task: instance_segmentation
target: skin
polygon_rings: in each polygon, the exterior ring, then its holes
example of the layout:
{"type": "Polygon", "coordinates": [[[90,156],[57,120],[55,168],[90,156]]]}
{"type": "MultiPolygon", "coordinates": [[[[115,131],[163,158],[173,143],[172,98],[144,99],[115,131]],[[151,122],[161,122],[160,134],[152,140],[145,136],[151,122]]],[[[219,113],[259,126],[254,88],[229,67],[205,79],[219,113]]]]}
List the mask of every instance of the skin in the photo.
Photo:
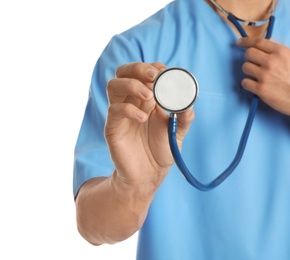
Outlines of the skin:
{"type": "MultiPolygon", "coordinates": [[[[166,68],[162,63],[149,64],[141,63],[131,63],[117,68],[116,77],[109,82],[107,89],[109,104],[108,115],[105,127],[105,135],[115,168],[111,177],[102,179],[97,178],[89,181],[82,186],[76,200],[78,229],[85,239],[95,245],[106,243],[114,243],[125,239],[139,230],[145,220],[148,209],[156,191],[165,177],[174,161],[170,151],[167,134],[167,126],[168,116],[155,102],[152,91],[152,87],[154,79],[162,69],[166,68]]],[[[177,137],[180,148],[183,140],[195,115],[192,108],[179,115],[179,126],[177,137]]]]}
{"type": "MultiPolygon", "coordinates": [[[[246,49],[245,54],[246,61],[242,68],[244,73],[248,76],[241,83],[242,87],[260,97],[263,101],[274,109],[286,115],[290,116],[290,49],[287,47],[268,39],[264,39],[263,36],[267,28],[268,24],[263,25],[265,26],[253,27],[243,26],[246,32],[249,37],[245,38],[240,38],[237,42],[238,46],[246,49]]],[[[245,0],[241,2],[240,0],[219,0],[218,3],[223,6],[226,10],[230,11],[238,17],[243,19],[252,21],[264,19],[268,17],[267,13],[272,9],[272,1],[256,0],[245,0]],[[255,11],[260,10],[260,12],[255,11]]],[[[220,14],[225,21],[232,27],[234,26],[221,14],[220,14]]],[[[274,0],[274,4],[277,4],[278,0],[274,0]]],[[[232,28],[234,29],[238,35],[236,28],[232,28]]]]}
{"type": "Polygon", "coordinates": [[[261,101],[262,100],[274,109],[286,115],[290,116],[290,49],[280,44],[273,42],[275,41],[259,38],[249,38],[251,37],[238,40],[237,44],[241,47],[246,48],[245,56],[247,60],[243,65],[243,72],[252,78],[245,78],[241,83],[244,88],[260,97],[261,101]]]}
{"type": "MultiPolygon", "coordinates": [[[[164,111],[155,104],[151,87],[155,78],[166,66],[160,63],[147,64],[139,62],[120,66],[116,72],[116,77],[108,83],[107,90],[109,103],[108,114],[105,127],[105,136],[115,168],[111,176],[107,178],[95,178],[88,181],[80,188],[76,201],[76,212],[78,231],[90,244],[98,245],[106,243],[112,244],[125,239],[129,237],[141,228],[146,218],[149,206],[157,190],[174,162],[170,150],[167,135],[167,127],[168,117],[164,111]]],[[[271,40],[260,39],[266,29],[263,27],[255,28],[247,27],[246,30],[249,37],[241,39],[237,42],[238,46],[246,49],[245,53],[246,61],[243,65],[243,72],[250,77],[243,80],[241,84],[246,89],[256,94],[266,103],[274,109],[286,115],[290,115],[290,49],[271,40]]],[[[222,0],[218,2],[227,10],[244,19],[254,20],[269,8],[270,1],[231,0],[233,1],[222,0]],[[250,7],[251,13],[244,12],[250,7]],[[244,13],[252,17],[245,17],[244,13]],[[258,12],[255,16],[254,11],[258,12]]],[[[194,112],[192,108],[178,115],[179,124],[177,136],[180,149],[183,140],[194,118],[194,112]]]]}

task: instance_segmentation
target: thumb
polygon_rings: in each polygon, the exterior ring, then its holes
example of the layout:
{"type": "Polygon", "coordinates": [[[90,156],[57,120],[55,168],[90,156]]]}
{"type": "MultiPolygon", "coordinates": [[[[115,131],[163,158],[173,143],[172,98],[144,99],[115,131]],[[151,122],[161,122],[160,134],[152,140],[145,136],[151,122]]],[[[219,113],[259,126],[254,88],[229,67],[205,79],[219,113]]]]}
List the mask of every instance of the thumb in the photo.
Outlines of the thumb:
{"type": "Polygon", "coordinates": [[[191,124],[193,121],[195,117],[195,114],[192,106],[191,108],[179,114],[178,115],[178,124],[177,135],[177,139],[181,142],[187,133],[189,129],[191,124]]]}

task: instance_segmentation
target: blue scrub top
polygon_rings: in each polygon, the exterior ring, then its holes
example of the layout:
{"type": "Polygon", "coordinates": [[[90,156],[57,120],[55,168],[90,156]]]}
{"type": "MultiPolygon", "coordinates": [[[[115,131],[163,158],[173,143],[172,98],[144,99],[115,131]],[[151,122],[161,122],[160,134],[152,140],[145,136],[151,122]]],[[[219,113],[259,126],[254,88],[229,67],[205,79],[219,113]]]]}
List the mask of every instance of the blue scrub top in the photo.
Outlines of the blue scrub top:
{"type": "MultiPolygon", "coordinates": [[[[200,92],[194,107],[196,117],[184,141],[182,155],[188,167],[201,182],[206,183],[214,178],[227,167],[235,155],[251,103],[251,94],[239,87],[243,76],[241,66],[244,61],[244,50],[236,46],[238,36],[220,16],[203,0],[176,0],[143,22],[124,32],[113,37],[98,60],[93,73],[88,102],[75,150],[74,177],[74,196],[76,196],[79,188],[84,182],[91,178],[111,175],[113,167],[104,137],[104,126],[108,104],[106,94],[106,86],[109,80],[114,77],[116,68],[122,64],[139,61],[148,63],[158,61],[170,67],[182,67],[192,72],[199,82],[200,92]]],[[[157,192],[151,205],[146,221],[139,233],[137,260],[144,260],[213,260],[238,260],[261,259],[290,260],[290,118],[275,111],[264,103],[260,102],[244,155],[240,164],[235,171],[221,186],[210,192],[201,192],[190,186],[174,165],[157,192]]],[[[276,20],[272,37],[275,41],[290,47],[290,1],[280,0],[275,12],[276,20]]]]}

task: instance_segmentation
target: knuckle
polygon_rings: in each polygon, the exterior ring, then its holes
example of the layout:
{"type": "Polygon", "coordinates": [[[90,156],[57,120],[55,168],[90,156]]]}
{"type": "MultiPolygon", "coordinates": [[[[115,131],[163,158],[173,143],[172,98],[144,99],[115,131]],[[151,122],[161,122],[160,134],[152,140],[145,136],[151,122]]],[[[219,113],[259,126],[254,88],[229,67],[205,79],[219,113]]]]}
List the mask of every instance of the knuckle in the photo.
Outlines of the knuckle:
{"type": "Polygon", "coordinates": [[[242,71],[247,74],[249,70],[250,64],[249,62],[245,62],[242,66],[242,71]]]}
{"type": "Polygon", "coordinates": [[[126,84],[128,89],[129,90],[130,90],[134,89],[137,81],[135,79],[131,79],[129,80],[128,80],[126,84]]]}
{"type": "Polygon", "coordinates": [[[155,62],[151,63],[152,66],[158,69],[166,69],[167,68],[163,63],[159,62],[155,62]]]}
{"type": "Polygon", "coordinates": [[[246,62],[242,64],[242,71],[245,72],[245,70],[247,67],[247,62],[246,62]]]}
{"type": "Polygon", "coordinates": [[[123,78],[121,77],[130,78],[139,78],[143,73],[146,66],[149,66],[149,64],[146,64],[142,62],[133,62],[131,63],[125,64],[120,66],[116,69],[116,73],[115,73],[117,78],[123,78]]]}
{"type": "Polygon", "coordinates": [[[115,79],[111,79],[107,84],[107,93],[111,93],[114,85],[115,85],[116,79],[114,78],[115,79]]]}
{"type": "Polygon", "coordinates": [[[267,83],[268,77],[266,73],[262,73],[264,74],[260,75],[259,80],[259,86],[258,84],[259,88],[259,89],[263,89],[265,86],[266,81],[267,83]]]}
{"type": "Polygon", "coordinates": [[[141,73],[144,66],[145,65],[141,62],[135,62],[130,65],[132,65],[131,67],[131,71],[132,75],[139,75],[141,73]]]}
{"type": "Polygon", "coordinates": [[[128,64],[124,64],[118,67],[117,68],[115,72],[116,77],[121,77],[122,73],[123,69],[124,70],[127,65],[128,64]]]}
{"type": "Polygon", "coordinates": [[[115,112],[116,111],[115,106],[114,104],[110,104],[108,107],[107,113],[108,113],[107,117],[108,115],[108,118],[112,117],[112,116],[115,112]]]}
{"type": "Polygon", "coordinates": [[[260,83],[259,81],[259,84],[257,84],[256,88],[259,92],[261,94],[264,92],[265,88],[265,84],[262,78],[260,83]]]}
{"type": "Polygon", "coordinates": [[[277,48],[276,50],[278,57],[284,58],[288,56],[289,56],[289,52],[286,48],[280,47],[282,48],[277,48]]]}
{"type": "Polygon", "coordinates": [[[259,48],[263,45],[264,39],[265,38],[256,38],[254,44],[255,47],[259,48]]]}
{"type": "Polygon", "coordinates": [[[125,117],[127,117],[131,114],[132,108],[133,105],[130,103],[124,103],[122,107],[120,109],[120,113],[125,117]]]}
{"type": "Polygon", "coordinates": [[[108,117],[115,117],[112,115],[116,115],[118,114],[124,116],[126,116],[129,112],[130,114],[131,107],[130,109],[131,104],[127,103],[120,104],[120,103],[118,104],[114,103],[110,105],[109,105],[108,109],[107,113],[108,111],[108,117]]]}
{"type": "Polygon", "coordinates": [[[259,82],[259,85],[258,83],[256,87],[256,91],[259,95],[259,96],[263,97],[267,96],[267,92],[268,92],[267,88],[267,84],[264,82],[259,82]]]}
{"type": "Polygon", "coordinates": [[[272,68],[276,67],[275,66],[275,57],[272,56],[274,55],[268,55],[267,59],[265,59],[264,64],[265,62],[265,67],[269,69],[272,68]]]}
{"type": "Polygon", "coordinates": [[[245,52],[245,58],[248,59],[255,53],[255,48],[251,47],[249,47],[245,52]]]}
{"type": "Polygon", "coordinates": [[[120,110],[121,111],[125,114],[127,114],[130,110],[130,108],[131,104],[129,103],[125,103],[120,110]]]}

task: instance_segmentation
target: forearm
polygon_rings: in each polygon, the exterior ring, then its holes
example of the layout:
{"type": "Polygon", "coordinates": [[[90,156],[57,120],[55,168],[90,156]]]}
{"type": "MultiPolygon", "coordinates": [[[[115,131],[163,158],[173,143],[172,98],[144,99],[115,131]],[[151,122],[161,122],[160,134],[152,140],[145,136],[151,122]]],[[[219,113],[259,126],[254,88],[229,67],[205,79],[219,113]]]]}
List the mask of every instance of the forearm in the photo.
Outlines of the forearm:
{"type": "Polygon", "coordinates": [[[141,228],[147,215],[148,209],[153,198],[158,185],[154,183],[148,183],[138,187],[131,187],[119,180],[116,174],[114,174],[108,178],[98,178],[90,180],[82,186],[77,197],[76,202],[77,223],[80,234],[90,243],[96,245],[107,243],[112,244],[124,240],[132,235],[141,228]]]}

